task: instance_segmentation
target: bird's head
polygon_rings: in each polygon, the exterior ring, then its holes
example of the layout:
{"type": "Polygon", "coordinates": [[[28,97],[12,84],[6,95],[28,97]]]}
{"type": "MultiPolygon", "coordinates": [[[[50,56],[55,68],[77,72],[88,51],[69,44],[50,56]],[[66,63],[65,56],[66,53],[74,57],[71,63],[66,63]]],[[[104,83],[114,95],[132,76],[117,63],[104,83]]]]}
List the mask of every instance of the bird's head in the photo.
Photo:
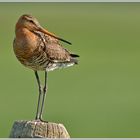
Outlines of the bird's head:
{"type": "Polygon", "coordinates": [[[37,20],[37,19],[30,15],[22,15],[19,19],[16,25],[16,28],[21,28],[19,27],[24,28],[26,28],[31,31],[36,31],[40,29],[41,27],[38,21],[37,20]]]}
{"type": "Polygon", "coordinates": [[[53,37],[57,39],[67,43],[70,44],[72,44],[70,42],[63,39],[59,37],[58,37],[52,33],[51,33],[45,29],[41,26],[36,18],[30,15],[24,14],[26,15],[22,15],[19,19],[16,25],[16,29],[21,28],[26,28],[31,31],[34,32],[35,31],[39,31],[43,33],[53,37]]]}

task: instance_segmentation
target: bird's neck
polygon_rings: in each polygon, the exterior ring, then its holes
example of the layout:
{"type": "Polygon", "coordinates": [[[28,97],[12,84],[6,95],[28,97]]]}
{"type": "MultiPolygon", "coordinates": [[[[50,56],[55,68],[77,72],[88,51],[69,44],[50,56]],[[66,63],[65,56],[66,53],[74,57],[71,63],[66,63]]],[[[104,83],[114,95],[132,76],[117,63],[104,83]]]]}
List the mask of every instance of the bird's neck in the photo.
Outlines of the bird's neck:
{"type": "Polygon", "coordinates": [[[32,33],[26,28],[16,28],[15,32],[16,36],[16,38],[22,38],[27,36],[29,36],[27,35],[32,33]]]}
{"type": "Polygon", "coordinates": [[[19,45],[19,47],[29,48],[32,49],[30,48],[35,49],[37,46],[37,40],[38,40],[36,35],[32,32],[30,31],[26,28],[20,28],[16,30],[16,41],[19,45]]]}

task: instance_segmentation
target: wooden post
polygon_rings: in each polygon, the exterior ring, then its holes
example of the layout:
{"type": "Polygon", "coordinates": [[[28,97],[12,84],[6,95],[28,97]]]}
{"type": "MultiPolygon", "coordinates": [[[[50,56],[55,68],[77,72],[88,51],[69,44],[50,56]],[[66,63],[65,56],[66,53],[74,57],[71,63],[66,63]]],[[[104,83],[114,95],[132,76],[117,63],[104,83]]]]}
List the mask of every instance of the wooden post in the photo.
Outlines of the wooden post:
{"type": "Polygon", "coordinates": [[[15,121],[11,130],[10,137],[11,138],[70,138],[70,137],[66,129],[63,124],[59,124],[51,122],[43,122],[35,120],[27,121],[22,120],[18,121],[15,121]]]}

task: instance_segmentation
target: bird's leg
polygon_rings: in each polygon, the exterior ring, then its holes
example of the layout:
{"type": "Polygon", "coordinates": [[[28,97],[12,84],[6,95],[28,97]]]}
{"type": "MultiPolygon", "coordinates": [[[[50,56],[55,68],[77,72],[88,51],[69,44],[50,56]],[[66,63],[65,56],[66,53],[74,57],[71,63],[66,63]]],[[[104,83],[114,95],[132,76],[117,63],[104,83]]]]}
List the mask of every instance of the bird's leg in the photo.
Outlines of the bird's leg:
{"type": "Polygon", "coordinates": [[[47,86],[47,71],[45,71],[45,84],[43,90],[43,96],[41,108],[39,119],[42,120],[42,116],[44,105],[46,95],[48,87],[47,86]]]}
{"type": "Polygon", "coordinates": [[[36,70],[35,72],[35,76],[38,84],[39,90],[38,104],[37,107],[36,118],[34,119],[39,120],[40,119],[40,115],[39,111],[40,107],[41,95],[42,90],[41,87],[39,76],[36,70]]]}

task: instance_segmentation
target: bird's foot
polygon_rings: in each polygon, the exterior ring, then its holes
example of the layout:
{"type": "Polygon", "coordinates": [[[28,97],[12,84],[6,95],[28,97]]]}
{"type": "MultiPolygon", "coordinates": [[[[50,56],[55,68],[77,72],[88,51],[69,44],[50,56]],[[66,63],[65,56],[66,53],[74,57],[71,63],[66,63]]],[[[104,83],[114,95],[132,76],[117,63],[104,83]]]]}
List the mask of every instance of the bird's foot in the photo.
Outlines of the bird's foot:
{"type": "Polygon", "coordinates": [[[40,121],[46,123],[48,123],[48,121],[46,121],[41,118],[40,121]]]}
{"type": "Polygon", "coordinates": [[[41,118],[36,118],[35,121],[40,122],[48,123],[48,121],[46,121],[41,118]]]}

